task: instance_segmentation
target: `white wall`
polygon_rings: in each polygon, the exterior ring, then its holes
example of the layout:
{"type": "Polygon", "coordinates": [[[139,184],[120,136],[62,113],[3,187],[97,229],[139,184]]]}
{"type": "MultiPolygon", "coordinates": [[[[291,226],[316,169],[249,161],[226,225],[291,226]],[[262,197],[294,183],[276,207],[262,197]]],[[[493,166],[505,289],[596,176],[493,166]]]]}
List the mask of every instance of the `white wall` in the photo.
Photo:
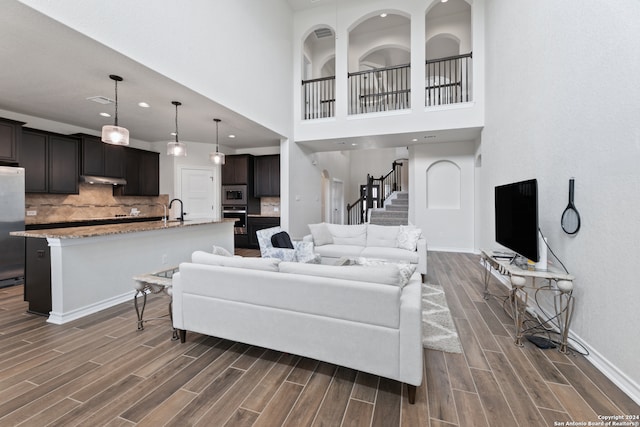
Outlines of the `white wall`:
{"type": "Polygon", "coordinates": [[[473,252],[475,248],[474,223],[475,211],[475,198],[474,191],[475,173],[474,162],[475,144],[471,142],[458,142],[454,143],[426,144],[410,148],[410,204],[409,221],[420,227],[427,239],[429,250],[473,252]],[[459,175],[457,180],[442,180],[436,183],[436,188],[442,190],[441,194],[457,194],[457,205],[429,205],[428,201],[429,195],[429,182],[426,175],[433,165],[444,161],[448,165],[453,165],[458,169],[459,175]]]}
{"type": "Polygon", "coordinates": [[[158,72],[252,120],[283,135],[291,135],[292,51],[291,47],[292,13],[286,0],[231,0],[179,2],[167,0],[113,0],[102,2],[75,0],[52,2],[45,0],[21,0],[22,2],[158,72]]]}
{"type": "Polygon", "coordinates": [[[640,320],[637,258],[640,235],[640,167],[640,85],[638,81],[640,42],[637,23],[640,12],[640,1],[621,0],[614,6],[593,0],[518,2],[507,0],[487,0],[486,43],[492,48],[486,52],[487,83],[486,126],[482,136],[480,178],[480,247],[494,247],[493,189],[496,185],[528,178],[538,178],[540,225],[553,250],[576,277],[575,288],[576,305],[572,330],[590,349],[594,363],[608,371],[640,404],[640,342],[637,331],[640,320]],[[567,235],[561,230],[560,219],[567,202],[568,181],[571,176],[576,178],[575,202],[582,219],[582,228],[575,237],[567,235]]]}

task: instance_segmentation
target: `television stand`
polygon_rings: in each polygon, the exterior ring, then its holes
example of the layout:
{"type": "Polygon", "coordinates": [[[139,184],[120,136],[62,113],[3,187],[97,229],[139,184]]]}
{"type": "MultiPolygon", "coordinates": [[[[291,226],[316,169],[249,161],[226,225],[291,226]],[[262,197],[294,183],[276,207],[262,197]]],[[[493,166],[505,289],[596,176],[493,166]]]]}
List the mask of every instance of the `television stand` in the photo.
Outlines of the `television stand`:
{"type": "Polygon", "coordinates": [[[509,295],[512,307],[515,326],[515,341],[516,345],[522,346],[524,317],[528,302],[529,294],[527,290],[552,292],[554,300],[555,318],[557,319],[560,339],[559,352],[568,353],[568,335],[574,307],[575,299],[572,295],[574,276],[553,268],[541,269],[536,269],[532,266],[525,265],[521,266],[511,263],[509,259],[502,258],[501,253],[488,250],[481,250],[482,261],[485,268],[483,280],[484,284],[484,298],[488,299],[490,295],[488,290],[490,270],[494,269],[500,273],[509,277],[511,288],[509,295]],[[544,285],[537,285],[540,280],[544,281],[544,285]],[[527,279],[531,279],[529,286],[527,279]]]}

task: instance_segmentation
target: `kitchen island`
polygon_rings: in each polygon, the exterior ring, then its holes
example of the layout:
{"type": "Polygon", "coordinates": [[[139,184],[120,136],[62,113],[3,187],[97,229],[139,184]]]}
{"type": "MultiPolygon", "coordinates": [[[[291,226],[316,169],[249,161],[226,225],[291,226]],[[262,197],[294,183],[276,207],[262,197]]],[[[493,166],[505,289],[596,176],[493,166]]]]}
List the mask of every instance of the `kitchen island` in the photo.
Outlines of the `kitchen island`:
{"type": "MultiPolygon", "coordinates": [[[[48,323],[63,324],[131,299],[135,293],[132,277],[145,272],[159,270],[190,260],[192,252],[199,250],[211,252],[213,245],[221,246],[233,253],[234,249],[233,220],[207,220],[157,221],[21,231],[9,233],[13,236],[26,237],[28,248],[31,240],[35,245],[34,259],[50,256],[50,270],[33,274],[34,280],[42,272],[47,279],[50,272],[50,288],[51,306],[48,323]]],[[[30,257],[28,252],[25,282],[25,299],[38,295],[46,294],[50,291],[43,288],[41,281],[36,289],[30,286],[29,261],[30,257]]],[[[38,270],[46,270],[47,265],[42,265],[38,270]]]]}

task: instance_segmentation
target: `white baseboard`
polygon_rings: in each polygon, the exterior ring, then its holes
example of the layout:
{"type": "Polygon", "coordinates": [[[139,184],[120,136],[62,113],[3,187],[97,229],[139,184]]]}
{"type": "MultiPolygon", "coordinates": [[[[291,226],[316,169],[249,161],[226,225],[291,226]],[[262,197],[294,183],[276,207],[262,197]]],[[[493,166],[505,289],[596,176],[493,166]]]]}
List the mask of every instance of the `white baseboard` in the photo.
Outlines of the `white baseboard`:
{"type": "MultiPolygon", "coordinates": [[[[616,366],[590,345],[583,339],[576,335],[573,331],[569,330],[569,338],[579,343],[587,350],[589,354],[586,358],[590,363],[617,386],[635,402],[640,405],[640,385],[626,375],[616,366]]],[[[510,284],[507,276],[502,275],[494,269],[487,266],[494,277],[508,289],[510,289],[510,284]]],[[[535,307],[529,304],[527,311],[535,315],[540,314],[535,307]]]]}
{"type": "Polygon", "coordinates": [[[54,324],[61,325],[80,318],[103,310],[127,301],[132,301],[136,291],[132,291],[121,295],[113,297],[104,301],[64,313],[58,313],[51,311],[47,322],[54,324]]]}

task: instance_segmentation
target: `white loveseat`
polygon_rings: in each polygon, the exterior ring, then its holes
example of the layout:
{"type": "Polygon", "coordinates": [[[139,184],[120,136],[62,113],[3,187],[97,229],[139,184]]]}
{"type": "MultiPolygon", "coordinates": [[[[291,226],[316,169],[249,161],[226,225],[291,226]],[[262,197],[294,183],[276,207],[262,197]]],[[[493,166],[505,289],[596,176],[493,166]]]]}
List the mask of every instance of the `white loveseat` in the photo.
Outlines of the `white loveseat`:
{"type": "Polygon", "coordinates": [[[421,234],[421,230],[414,226],[386,226],[370,224],[348,225],[322,223],[309,225],[310,235],[304,236],[303,240],[314,242],[314,252],[320,255],[322,264],[334,264],[342,257],[353,258],[361,257],[396,261],[404,261],[416,265],[416,269],[422,276],[423,283],[426,279],[427,269],[427,242],[421,234]]]}
{"type": "Polygon", "coordinates": [[[415,398],[416,386],[420,386],[423,375],[423,352],[421,338],[421,285],[418,273],[402,279],[398,266],[391,264],[368,267],[358,266],[334,266],[289,262],[268,258],[229,257],[202,252],[193,252],[191,263],[182,263],[172,281],[172,301],[173,325],[178,330],[182,342],[186,341],[186,330],[299,355],[347,367],[399,381],[407,384],[411,403],[415,398]]]}

